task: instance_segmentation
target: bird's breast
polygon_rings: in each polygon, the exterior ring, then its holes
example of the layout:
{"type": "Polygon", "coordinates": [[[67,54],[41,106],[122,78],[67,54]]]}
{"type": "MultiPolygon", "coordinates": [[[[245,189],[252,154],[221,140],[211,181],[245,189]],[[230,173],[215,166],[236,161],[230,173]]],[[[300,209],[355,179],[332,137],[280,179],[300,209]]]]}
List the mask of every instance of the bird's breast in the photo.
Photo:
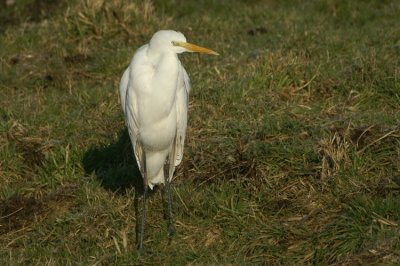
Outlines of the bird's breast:
{"type": "Polygon", "coordinates": [[[154,107],[151,112],[147,112],[147,116],[143,117],[146,121],[142,121],[139,131],[142,141],[146,148],[152,150],[159,150],[168,149],[174,140],[176,134],[176,130],[177,124],[175,107],[167,114],[169,115],[161,116],[157,113],[157,109],[158,108],[154,107]],[[151,115],[154,114],[154,116],[151,115]]]}

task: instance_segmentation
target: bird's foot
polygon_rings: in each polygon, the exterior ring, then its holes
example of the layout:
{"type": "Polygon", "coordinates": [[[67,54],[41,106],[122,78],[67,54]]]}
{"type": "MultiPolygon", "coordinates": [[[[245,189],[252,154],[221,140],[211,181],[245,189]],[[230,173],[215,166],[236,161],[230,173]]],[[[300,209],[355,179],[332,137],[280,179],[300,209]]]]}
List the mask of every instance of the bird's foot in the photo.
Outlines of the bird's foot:
{"type": "Polygon", "coordinates": [[[142,256],[144,254],[144,250],[143,245],[140,245],[138,248],[138,252],[139,256],[142,256]]]}
{"type": "Polygon", "coordinates": [[[170,223],[168,227],[168,236],[171,237],[175,235],[176,233],[176,229],[174,224],[172,223],[170,223]]]}

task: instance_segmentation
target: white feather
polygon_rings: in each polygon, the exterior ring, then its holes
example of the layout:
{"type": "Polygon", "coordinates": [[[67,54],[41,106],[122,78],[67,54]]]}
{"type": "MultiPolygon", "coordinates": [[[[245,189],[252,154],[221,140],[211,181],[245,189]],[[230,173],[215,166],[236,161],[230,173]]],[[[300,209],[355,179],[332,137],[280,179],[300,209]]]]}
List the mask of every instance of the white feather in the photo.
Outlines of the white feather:
{"type": "Polygon", "coordinates": [[[169,157],[169,174],[168,179],[171,181],[175,167],[182,162],[187,123],[188,100],[191,87],[189,77],[178,58],[177,54],[188,51],[192,52],[196,50],[206,53],[217,54],[210,50],[187,43],[183,33],[167,30],[156,32],[148,44],[144,45],[137,50],[129,66],[125,71],[120,81],[120,99],[126,123],[139,167],[143,177],[147,176],[147,183],[150,188],[157,184],[164,183],[164,176],[163,167],[169,157]]]}

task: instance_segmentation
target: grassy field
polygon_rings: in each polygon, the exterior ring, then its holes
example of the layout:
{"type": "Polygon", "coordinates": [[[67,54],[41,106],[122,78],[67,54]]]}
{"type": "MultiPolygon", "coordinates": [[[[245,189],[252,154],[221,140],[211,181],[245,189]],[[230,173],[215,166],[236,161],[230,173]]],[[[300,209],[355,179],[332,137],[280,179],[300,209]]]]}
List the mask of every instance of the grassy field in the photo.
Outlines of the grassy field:
{"type": "Polygon", "coordinates": [[[275,265],[311,264],[322,265],[398,265],[400,261],[400,38],[399,24],[400,2],[395,0],[335,1],[283,1],[273,0],[211,1],[124,1],[120,0],[54,1],[22,0],[11,6],[0,5],[0,265],[246,265],[258,264],[275,265]],[[192,81],[187,140],[183,162],[177,170],[173,190],[177,235],[169,240],[159,188],[150,195],[145,241],[145,255],[139,257],[136,251],[136,218],[141,180],[136,167],[120,108],[118,92],[119,80],[137,47],[147,42],[158,29],[174,29],[183,32],[189,41],[219,51],[220,57],[186,54],[181,57],[192,81]]]}

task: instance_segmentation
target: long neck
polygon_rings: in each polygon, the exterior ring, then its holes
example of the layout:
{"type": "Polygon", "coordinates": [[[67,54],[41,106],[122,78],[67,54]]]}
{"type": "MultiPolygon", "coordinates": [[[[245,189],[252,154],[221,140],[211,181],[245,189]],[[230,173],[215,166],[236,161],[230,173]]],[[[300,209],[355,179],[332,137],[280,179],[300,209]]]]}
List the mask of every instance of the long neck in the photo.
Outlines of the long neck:
{"type": "Polygon", "coordinates": [[[177,83],[179,71],[180,63],[178,59],[176,54],[171,52],[164,52],[157,57],[159,58],[155,58],[155,65],[154,74],[152,80],[152,88],[155,94],[156,98],[160,97],[160,101],[166,106],[170,106],[171,107],[175,100],[177,87],[177,83]]]}
{"type": "Polygon", "coordinates": [[[153,68],[152,74],[148,78],[147,88],[145,93],[146,97],[141,97],[139,105],[143,116],[143,123],[153,123],[154,121],[158,121],[170,115],[175,105],[178,76],[180,67],[180,63],[175,53],[170,52],[158,53],[160,54],[148,53],[152,55],[148,58],[153,68]]]}

